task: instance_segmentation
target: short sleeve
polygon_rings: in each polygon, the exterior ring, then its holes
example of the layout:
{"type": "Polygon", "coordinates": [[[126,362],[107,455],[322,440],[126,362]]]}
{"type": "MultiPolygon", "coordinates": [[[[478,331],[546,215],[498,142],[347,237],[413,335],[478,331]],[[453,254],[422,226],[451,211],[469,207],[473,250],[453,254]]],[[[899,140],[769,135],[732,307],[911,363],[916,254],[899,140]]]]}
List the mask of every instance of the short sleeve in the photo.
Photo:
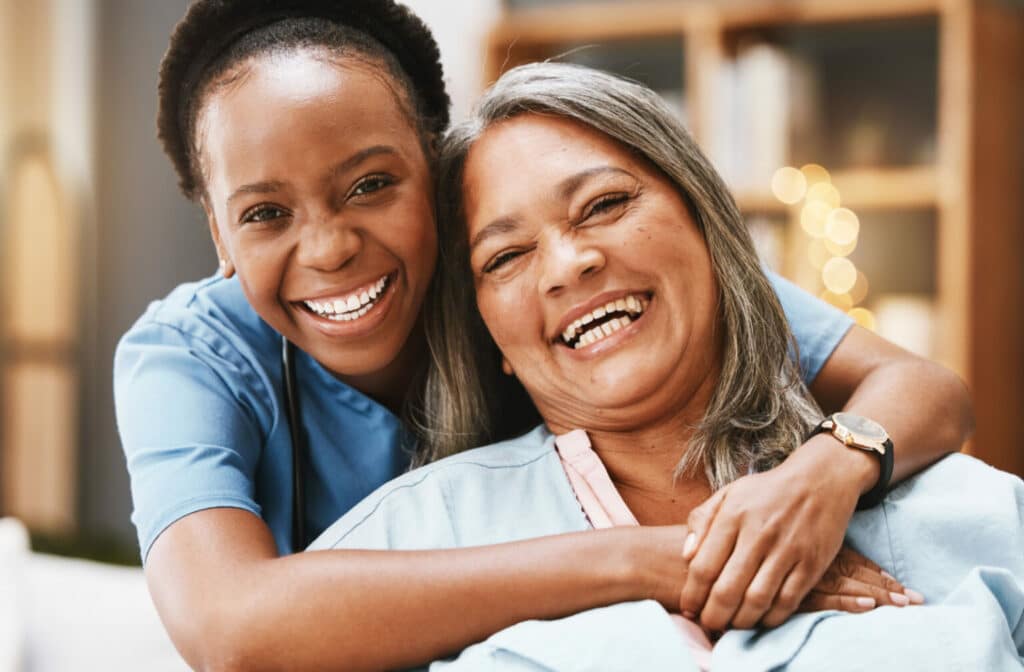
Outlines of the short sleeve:
{"type": "Polygon", "coordinates": [[[136,527],[143,561],[156,537],[172,523],[190,513],[214,507],[240,508],[259,515],[261,511],[254,497],[254,479],[265,435],[258,420],[271,412],[261,408],[255,391],[261,388],[258,377],[240,356],[231,357],[226,344],[207,341],[172,325],[150,322],[137,325],[121,340],[115,356],[114,385],[117,420],[130,478],[134,510],[131,518],[136,527]]]}
{"type": "Polygon", "coordinates": [[[850,317],[832,306],[802,290],[792,283],[769,271],[768,277],[779,299],[797,345],[801,375],[805,384],[810,386],[827,360],[854,323],[850,317]]]}

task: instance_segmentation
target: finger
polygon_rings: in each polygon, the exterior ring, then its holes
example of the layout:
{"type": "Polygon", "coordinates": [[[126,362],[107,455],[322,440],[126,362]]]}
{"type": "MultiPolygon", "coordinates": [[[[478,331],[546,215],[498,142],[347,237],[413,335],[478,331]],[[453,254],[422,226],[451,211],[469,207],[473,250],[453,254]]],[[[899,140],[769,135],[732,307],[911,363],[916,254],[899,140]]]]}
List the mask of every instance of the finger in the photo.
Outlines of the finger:
{"type": "Polygon", "coordinates": [[[752,628],[757,625],[769,610],[774,602],[776,596],[790,570],[795,563],[777,554],[769,557],[761,566],[754,579],[750,584],[737,611],[732,620],[733,627],[743,629],[752,628]]]}
{"type": "Polygon", "coordinates": [[[734,548],[738,531],[736,521],[730,517],[719,517],[715,525],[711,528],[706,537],[699,547],[698,551],[689,564],[683,589],[680,598],[680,612],[691,618],[702,611],[712,586],[717,579],[730,556],[734,548]]]}
{"type": "MultiPolygon", "coordinates": [[[[912,604],[920,604],[924,603],[924,597],[918,592],[908,588],[868,558],[845,546],[841,550],[833,566],[838,566],[846,575],[863,582],[878,586],[889,592],[905,595],[912,604]]],[[[820,589],[821,582],[815,589],[820,589]]]]}
{"type": "Polygon", "coordinates": [[[818,584],[813,591],[821,594],[842,595],[857,597],[868,597],[874,600],[877,606],[895,606],[902,607],[910,604],[909,598],[901,592],[893,592],[877,586],[848,577],[840,577],[835,586],[827,590],[821,590],[818,584]]]}
{"type": "Polygon", "coordinates": [[[762,619],[762,623],[768,627],[774,627],[784,622],[789,616],[793,614],[809,592],[812,585],[813,578],[807,570],[804,563],[798,563],[789,572],[780,589],[772,606],[762,619]]]}
{"type": "Polygon", "coordinates": [[[834,610],[843,611],[851,613],[861,613],[869,611],[877,606],[875,599],[870,597],[847,595],[834,595],[812,591],[801,604],[797,611],[804,612],[812,612],[834,610]]]}
{"type": "Polygon", "coordinates": [[[708,499],[690,512],[687,522],[690,532],[684,543],[683,558],[688,561],[692,559],[703,541],[715,518],[726,496],[727,488],[721,488],[708,499]]]}
{"type": "MultiPolygon", "coordinates": [[[[712,585],[700,615],[700,622],[707,630],[723,630],[729,625],[744,599],[745,593],[757,574],[771,546],[771,541],[756,533],[740,532],[737,542],[720,574],[712,585]]],[[[765,605],[765,611],[770,605],[770,599],[774,593],[765,605]]]]}

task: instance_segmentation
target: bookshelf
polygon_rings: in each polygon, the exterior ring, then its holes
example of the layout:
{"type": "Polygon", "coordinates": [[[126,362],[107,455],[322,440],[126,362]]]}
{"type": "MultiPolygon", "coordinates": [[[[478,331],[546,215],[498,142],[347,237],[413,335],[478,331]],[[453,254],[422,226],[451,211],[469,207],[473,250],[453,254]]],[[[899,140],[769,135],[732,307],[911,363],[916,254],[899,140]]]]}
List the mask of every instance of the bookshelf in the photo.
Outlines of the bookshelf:
{"type": "Polygon", "coordinates": [[[550,58],[600,67],[641,81],[664,94],[727,180],[768,264],[807,289],[846,309],[861,308],[858,317],[880,333],[959,372],[972,391],[978,423],[969,451],[995,466],[1024,475],[1024,449],[1016,444],[1016,417],[1024,407],[1024,153],[1024,7],[996,0],[726,0],[666,0],[630,3],[512,0],[486,43],[486,84],[510,66],[550,58]],[[833,203],[830,189],[821,187],[787,205],[772,190],[772,178],[782,166],[802,167],[821,164],[841,202],[833,203]],[[828,215],[838,206],[853,212],[858,223],[852,244],[840,250],[821,235],[831,224],[800,224],[810,202],[825,194],[828,215]],[[835,257],[859,270],[856,287],[845,292],[821,267],[835,257]]]}

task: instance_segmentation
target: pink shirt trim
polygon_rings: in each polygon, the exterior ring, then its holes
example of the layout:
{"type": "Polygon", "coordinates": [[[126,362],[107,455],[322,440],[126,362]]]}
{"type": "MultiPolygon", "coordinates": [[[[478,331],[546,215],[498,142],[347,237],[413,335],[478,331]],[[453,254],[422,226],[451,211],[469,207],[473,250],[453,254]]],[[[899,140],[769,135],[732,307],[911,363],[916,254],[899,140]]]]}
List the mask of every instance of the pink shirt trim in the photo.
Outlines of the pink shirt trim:
{"type": "MultiPolygon", "coordinates": [[[[586,431],[578,429],[556,437],[555,444],[564,470],[584,513],[595,529],[602,529],[619,526],[638,526],[638,522],[617,490],[599,457],[592,448],[586,431]]],[[[704,672],[710,669],[712,649],[712,644],[703,629],[693,621],[678,615],[670,616],[678,627],[699,668],[704,672]]]]}

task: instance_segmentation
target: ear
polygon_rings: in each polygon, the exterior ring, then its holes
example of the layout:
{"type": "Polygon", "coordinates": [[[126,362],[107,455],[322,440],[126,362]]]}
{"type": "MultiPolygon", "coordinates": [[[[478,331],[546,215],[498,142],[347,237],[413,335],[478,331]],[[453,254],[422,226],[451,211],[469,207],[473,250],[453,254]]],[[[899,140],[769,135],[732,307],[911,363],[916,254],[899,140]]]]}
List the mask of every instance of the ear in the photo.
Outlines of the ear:
{"type": "Polygon", "coordinates": [[[515,376],[514,371],[511,365],[507,359],[503,357],[502,360],[502,370],[505,374],[511,376],[515,376]]]}
{"type": "Polygon", "coordinates": [[[203,199],[202,206],[207,219],[211,235],[217,254],[219,262],[219,269],[223,277],[227,279],[233,276],[235,272],[234,266],[221,237],[217,223],[213,211],[203,199]]]}

